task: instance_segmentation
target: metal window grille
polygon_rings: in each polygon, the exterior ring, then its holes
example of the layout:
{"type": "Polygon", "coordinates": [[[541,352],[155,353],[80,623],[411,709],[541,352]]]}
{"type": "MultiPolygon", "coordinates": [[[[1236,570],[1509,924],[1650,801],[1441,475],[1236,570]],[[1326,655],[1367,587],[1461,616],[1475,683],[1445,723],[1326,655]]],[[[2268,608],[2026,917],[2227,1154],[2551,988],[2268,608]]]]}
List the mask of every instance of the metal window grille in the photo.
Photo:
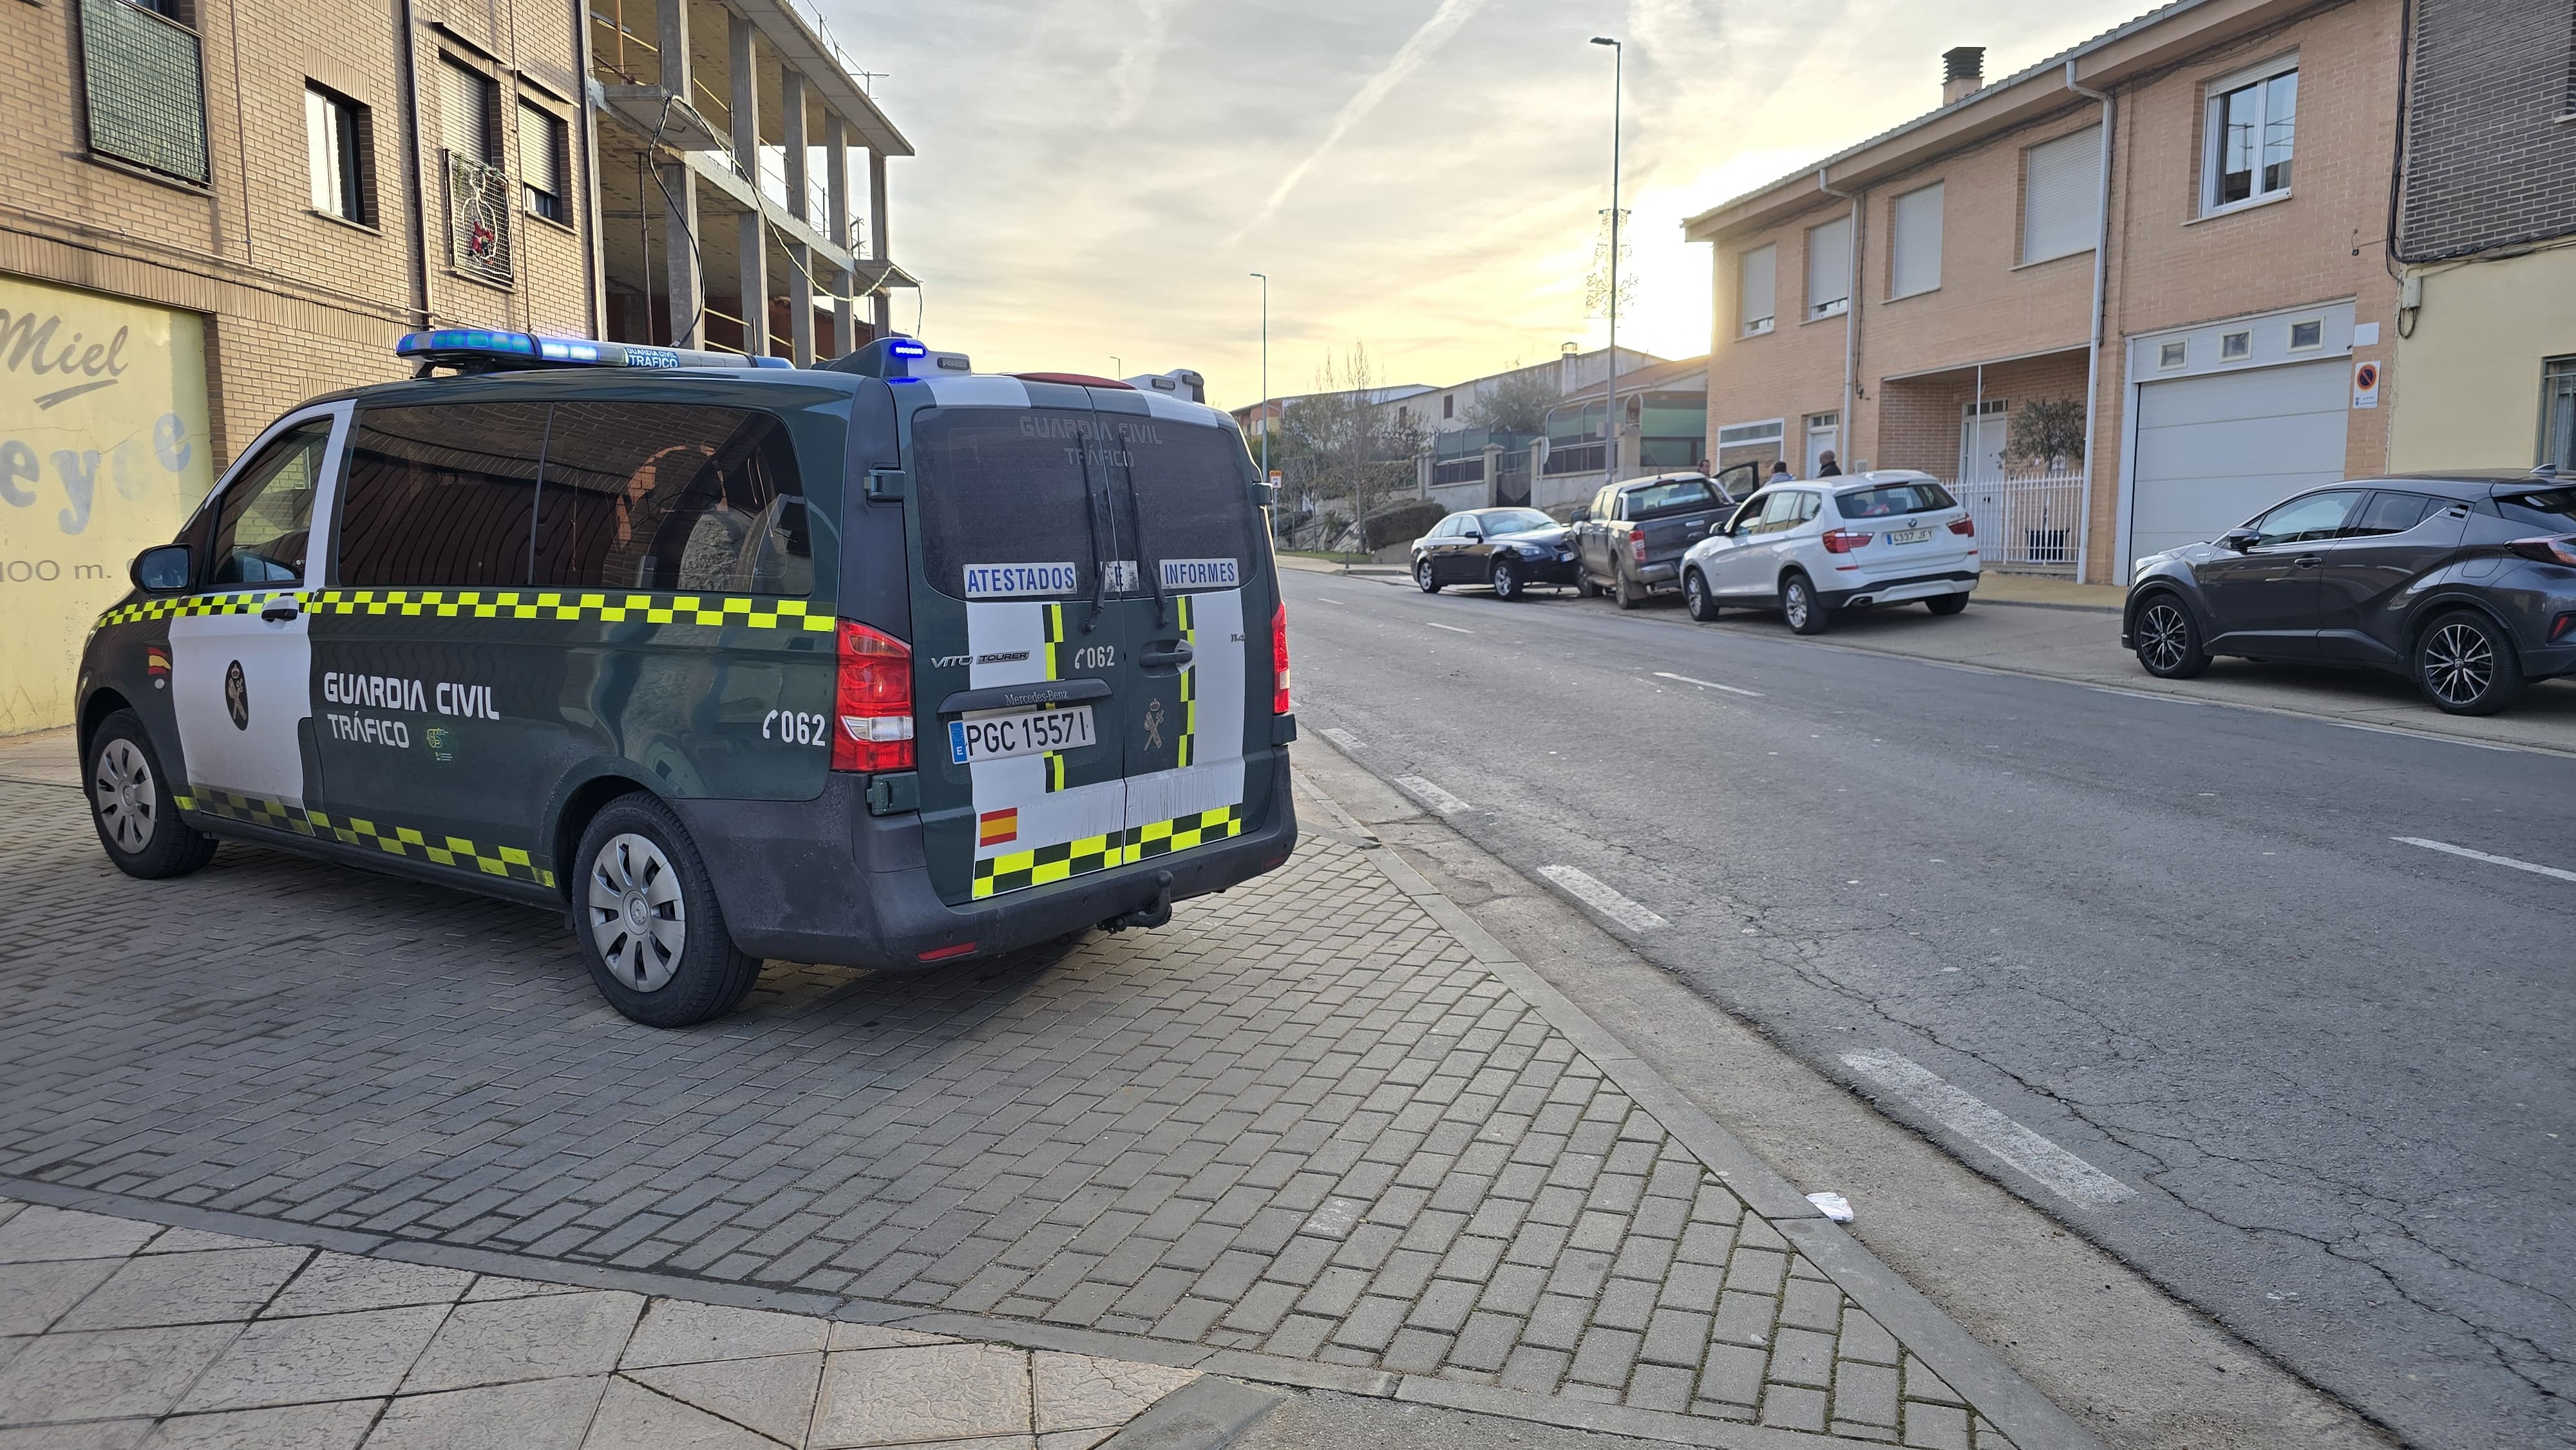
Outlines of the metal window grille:
{"type": "Polygon", "coordinates": [[[202,186],[210,180],[205,122],[200,41],[188,28],[124,0],[81,0],[81,37],[90,149],[202,186]]]}
{"type": "Polygon", "coordinates": [[[513,279],[510,231],[511,195],[508,173],[501,167],[451,150],[445,152],[452,265],[462,273],[500,285],[509,285],[513,279]]]}

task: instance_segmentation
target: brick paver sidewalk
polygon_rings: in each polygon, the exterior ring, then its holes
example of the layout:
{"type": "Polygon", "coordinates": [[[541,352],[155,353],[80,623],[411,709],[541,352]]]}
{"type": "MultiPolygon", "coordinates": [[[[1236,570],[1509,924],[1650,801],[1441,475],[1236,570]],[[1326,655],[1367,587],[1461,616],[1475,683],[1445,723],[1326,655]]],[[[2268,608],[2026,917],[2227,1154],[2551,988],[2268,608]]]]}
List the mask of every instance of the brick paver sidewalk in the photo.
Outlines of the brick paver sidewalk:
{"type": "Polygon", "coordinates": [[[1527,972],[1477,955],[1366,849],[1315,833],[1286,870],[1228,894],[1183,904],[1170,927],[958,972],[876,975],[773,963],[744,1012],[701,1030],[665,1034],[623,1022],[598,1001],[555,917],[228,844],[212,869],[173,884],[129,882],[103,862],[74,791],[0,783],[0,1104],[0,1168],[19,1188],[84,1189],[341,1231],[374,1243],[499,1252],[801,1294],[837,1314],[1720,1444],[1799,1444],[1780,1431],[1964,1447],[2087,1443],[2080,1432],[1631,1061],[1527,972]]]}

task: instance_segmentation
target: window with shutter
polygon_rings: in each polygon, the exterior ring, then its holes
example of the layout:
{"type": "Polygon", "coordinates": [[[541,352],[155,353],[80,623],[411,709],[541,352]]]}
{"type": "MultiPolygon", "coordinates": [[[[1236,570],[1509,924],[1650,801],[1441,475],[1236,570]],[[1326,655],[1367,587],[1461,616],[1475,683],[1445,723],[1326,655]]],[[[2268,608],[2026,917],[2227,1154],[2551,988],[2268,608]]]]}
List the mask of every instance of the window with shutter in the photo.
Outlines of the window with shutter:
{"type": "Polygon", "coordinates": [[[495,83],[491,79],[450,59],[441,61],[441,137],[443,148],[474,161],[496,163],[501,159],[494,134],[497,107],[495,83]]]}
{"type": "Polygon", "coordinates": [[[556,223],[569,223],[564,178],[566,167],[565,123],[544,110],[522,103],[517,110],[519,175],[525,210],[556,223]]]}
{"type": "Polygon", "coordinates": [[[1811,229],[1807,235],[1806,316],[1811,319],[1834,315],[1848,308],[1851,262],[1851,223],[1847,216],[1811,229]]]}
{"type": "Polygon", "coordinates": [[[1748,336],[1767,332],[1773,329],[1776,303],[1776,246],[1765,245],[1743,253],[1740,259],[1740,316],[1741,332],[1748,336]]]}
{"type": "Polygon", "coordinates": [[[2030,148],[2024,152],[2024,187],[2021,261],[2024,265],[2092,250],[2097,242],[2101,179],[2099,167],[2100,130],[2098,125],[2030,148]]]}
{"type": "Polygon", "coordinates": [[[1944,196],[1944,185],[1937,183],[1896,197],[1890,208],[1890,260],[1889,297],[1901,298],[1935,290],[1940,286],[1944,196]]]}

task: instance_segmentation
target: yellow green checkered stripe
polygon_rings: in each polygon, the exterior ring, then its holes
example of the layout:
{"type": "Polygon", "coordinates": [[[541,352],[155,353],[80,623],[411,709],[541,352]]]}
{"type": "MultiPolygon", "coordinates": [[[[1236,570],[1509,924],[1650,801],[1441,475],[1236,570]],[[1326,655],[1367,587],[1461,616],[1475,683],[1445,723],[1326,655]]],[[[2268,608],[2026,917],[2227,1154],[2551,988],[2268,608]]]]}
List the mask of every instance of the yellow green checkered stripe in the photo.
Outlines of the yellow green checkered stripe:
{"type": "Polygon", "coordinates": [[[173,797],[179,808],[354,846],[371,846],[393,856],[553,887],[555,874],[534,864],[528,851],[514,847],[485,847],[467,839],[448,835],[431,836],[412,827],[388,827],[363,818],[312,811],[273,799],[196,785],[190,795],[173,797]]]}
{"type": "Polygon", "coordinates": [[[1228,806],[1071,842],[977,860],[971,895],[976,900],[1118,866],[1148,860],[1240,834],[1243,823],[1235,807],[1228,806]]]}
{"type": "MultiPolygon", "coordinates": [[[[1194,763],[1196,718],[1195,664],[1183,665],[1178,673],[1181,696],[1181,727],[1177,743],[1176,765],[1184,768],[1194,763]]],[[[1183,593],[1176,600],[1180,639],[1194,651],[1198,642],[1192,596],[1183,593]]]]}
{"type": "MultiPolygon", "coordinates": [[[[1052,681],[1063,677],[1065,637],[1064,607],[1060,604],[1042,605],[1043,661],[1046,679],[1052,681]]],[[[1044,789],[1048,793],[1060,792],[1067,786],[1065,761],[1061,752],[1047,751],[1041,755],[1044,789]]]]}
{"type": "Polygon", "coordinates": [[[687,624],[830,632],[836,625],[829,608],[815,613],[807,601],[764,597],[523,590],[328,589],[315,591],[273,591],[144,600],[112,609],[99,618],[100,627],[178,616],[254,612],[279,594],[292,595],[312,614],[365,616],[687,624]]]}

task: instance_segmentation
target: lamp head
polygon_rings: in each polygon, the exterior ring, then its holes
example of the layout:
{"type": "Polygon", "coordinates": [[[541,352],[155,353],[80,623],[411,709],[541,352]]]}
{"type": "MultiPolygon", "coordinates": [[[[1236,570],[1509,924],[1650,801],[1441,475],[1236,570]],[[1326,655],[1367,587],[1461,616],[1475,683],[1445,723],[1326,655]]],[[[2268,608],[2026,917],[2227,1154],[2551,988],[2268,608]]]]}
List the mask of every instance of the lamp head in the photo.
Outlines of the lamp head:
{"type": "Polygon", "coordinates": [[[1621,47],[1621,42],[1613,38],[1596,36],[1592,38],[1589,43],[1597,45],[1607,46],[1617,49],[1621,47]]]}

